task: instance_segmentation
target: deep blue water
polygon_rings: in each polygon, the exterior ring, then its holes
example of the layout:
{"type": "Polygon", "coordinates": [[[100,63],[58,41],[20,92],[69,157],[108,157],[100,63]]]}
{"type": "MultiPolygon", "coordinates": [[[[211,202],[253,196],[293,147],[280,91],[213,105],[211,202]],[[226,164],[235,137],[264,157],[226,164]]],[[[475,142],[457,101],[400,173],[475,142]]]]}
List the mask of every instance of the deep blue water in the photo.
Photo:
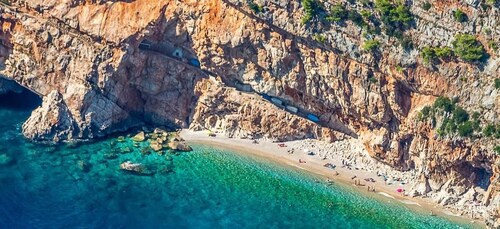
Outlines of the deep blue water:
{"type": "Polygon", "coordinates": [[[348,187],[324,184],[315,177],[256,158],[228,151],[195,144],[194,151],[189,153],[160,155],[147,149],[147,142],[137,146],[128,138],[122,142],[113,138],[85,144],[70,144],[54,146],[36,145],[24,140],[20,132],[22,123],[29,115],[29,111],[24,107],[8,106],[0,103],[0,228],[451,228],[468,227],[468,225],[458,225],[445,219],[417,213],[400,204],[389,203],[364,196],[348,187]],[[155,173],[151,176],[140,176],[119,171],[119,164],[127,160],[145,164],[155,173]],[[87,170],[80,167],[82,163],[88,164],[87,170]]]}

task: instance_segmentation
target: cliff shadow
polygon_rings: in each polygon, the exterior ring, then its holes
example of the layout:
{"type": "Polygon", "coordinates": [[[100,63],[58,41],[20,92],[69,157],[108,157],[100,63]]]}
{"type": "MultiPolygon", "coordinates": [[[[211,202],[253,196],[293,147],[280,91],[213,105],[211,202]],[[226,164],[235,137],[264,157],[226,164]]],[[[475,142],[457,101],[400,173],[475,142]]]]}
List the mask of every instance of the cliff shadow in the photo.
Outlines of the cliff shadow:
{"type": "MultiPolygon", "coordinates": [[[[123,42],[128,47],[116,68],[104,68],[106,77],[98,76],[107,79],[100,83],[94,91],[114,104],[124,111],[124,116],[119,123],[115,123],[115,129],[126,131],[125,130],[145,125],[156,127],[162,127],[172,130],[189,127],[190,117],[199,96],[195,92],[195,87],[200,80],[208,78],[208,74],[202,69],[196,55],[191,47],[186,47],[166,38],[163,34],[169,33],[167,30],[172,22],[165,19],[165,6],[158,18],[150,23],[144,30],[151,31],[145,34],[141,31],[126,38],[123,42]]],[[[92,96],[88,96],[89,100],[96,99],[92,96]]],[[[181,33],[175,36],[185,36],[181,33]]]]}
{"type": "Polygon", "coordinates": [[[42,105],[42,100],[40,96],[33,92],[25,88],[16,82],[12,80],[5,79],[0,76],[0,109],[10,109],[20,111],[32,111],[38,107],[42,105]]]}

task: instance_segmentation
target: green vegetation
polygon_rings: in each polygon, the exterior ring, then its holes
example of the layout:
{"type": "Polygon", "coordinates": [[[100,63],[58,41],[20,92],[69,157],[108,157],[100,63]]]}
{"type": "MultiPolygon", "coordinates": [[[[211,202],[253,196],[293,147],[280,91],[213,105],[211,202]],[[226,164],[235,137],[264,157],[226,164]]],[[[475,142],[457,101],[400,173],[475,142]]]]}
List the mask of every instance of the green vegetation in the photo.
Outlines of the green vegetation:
{"type": "Polygon", "coordinates": [[[375,7],[378,12],[380,16],[381,21],[385,24],[388,34],[392,34],[396,31],[404,31],[410,24],[413,19],[413,17],[408,7],[407,7],[401,3],[394,4],[387,0],[375,0],[375,7]]]}
{"type": "MultiPolygon", "coordinates": [[[[436,130],[439,136],[445,136],[451,134],[456,134],[462,137],[469,137],[473,136],[475,132],[481,133],[480,120],[480,112],[474,112],[471,117],[466,110],[457,104],[458,100],[457,98],[452,99],[442,96],[437,98],[432,106],[426,106],[418,113],[418,120],[423,121],[430,119],[433,126],[435,129],[437,121],[436,117],[441,118],[441,125],[436,130]]],[[[482,130],[483,135],[486,137],[491,137],[500,138],[500,125],[487,124],[482,130]]]]}
{"type": "Polygon", "coordinates": [[[488,44],[489,48],[496,52],[498,49],[499,48],[497,43],[493,41],[489,41],[488,44]]]}
{"type": "Polygon", "coordinates": [[[333,6],[332,5],[330,15],[326,18],[328,21],[335,22],[340,22],[346,20],[348,16],[348,11],[344,6],[340,4],[337,4],[333,6]]]}
{"type": "Polygon", "coordinates": [[[469,114],[462,108],[457,106],[452,112],[453,120],[456,123],[463,123],[469,120],[469,114]]]}
{"type": "Polygon", "coordinates": [[[472,122],[468,121],[464,123],[459,125],[457,129],[458,129],[458,134],[462,137],[468,137],[472,136],[473,132],[474,132],[474,128],[472,122]]]}
{"type": "Polygon", "coordinates": [[[500,79],[498,78],[497,77],[494,81],[494,85],[496,89],[500,89],[500,79]]]}
{"type": "Polygon", "coordinates": [[[483,130],[483,134],[487,137],[489,137],[494,136],[496,132],[496,128],[495,125],[491,124],[488,124],[483,130]]]}
{"type": "Polygon", "coordinates": [[[449,58],[453,57],[454,54],[452,49],[448,47],[444,47],[442,48],[436,47],[438,48],[434,48],[435,53],[438,58],[449,58]]]}
{"type": "Polygon", "coordinates": [[[372,83],[377,83],[378,82],[377,78],[376,78],[373,76],[372,76],[368,78],[369,82],[372,83]]]}
{"type": "Polygon", "coordinates": [[[263,12],[263,7],[257,4],[252,1],[247,1],[247,3],[250,9],[252,9],[252,10],[255,14],[259,14],[259,13],[263,12]]]}
{"type": "Polygon", "coordinates": [[[433,62],[436,58],[437,57],[435,52],[433,48],[429,47],[424,47],[422,51],[421,50],[421,55],[423,59],[424,63],[428,64],[429,63],[433,62]]]}
{"type": "Polygon", "coordinates": [[[455,105],[448,97],[440,96],[435,101],[433,105],[433,108],[438,109],[440,109],[448,113],[453,111],[455,107],[455,105]]]}
{"type": "Polygon", "coordinates": [[[363,18],[368,19],[372,17],[373,16],[371,12],[367,10],[363,9],[360,11],[360,15],[361,14],[363,18]]]}
{"type": "Polygon", "coordinates": [[[422,6],[422,8],[426,11],[430,10],[432,6],[432,4],[428,2],[425,2],[422,6]]]}
{"type": "Polygon", "coordinates": [[[479,41],[478,42],[474,36],[466,34],[458,34],[453,42],[453,46],[455,54],[463,60],[473,62],[471,61],[476,61],[480,60],[486,56],[486,54],[483,46],[479,41]]]}
{"type": "Polygon", "coordinates": [[[487,4],[491,6],[496,6],[498,4],[498,0],[487,0],[485,1],[486,3],[487,4]]]}
{"type": "Polygon", "coordinates": [[[367,40],[363,45],[363,50],[367,51],[372,52],[379,48],[380,46],[380,42],[377,40],[367,40]]]}
{"type": "Polygon", "coordinates": [[[306,24],[308,23],[319,15],[319,12],[323,10],[323,9],[317,0],[302,0],[302,6],[304,7],[305,13],[304,17],[302,19],[302,24],[306,24]]]}
{"type": "Polygon", "coordinates": [[[437,47],[434,48],[430,47],[424,47],[421,53],[424,63],[431,63],[438,58],[443,59],[448,59],[453,57],[454,53],[452,49],[448,47],[441,47],[443,48],[437,47]]]}
{"type": "Polygon", "coordinates": [[[352,22],[358,26],[362,27],[368,24],[363,20],[363,16],[356,11],[349,11],[348,14],[348,19],[352,21],[352,22]]]}
{"type": "Polygon", "coordinates": [[[495,146],[493,150],[494,150],[494,152],[500,155],[500,146],[495,146]]]}
{"type": "Polygon", "coordinates": [[[493,124],[489,124],[485,126],[483,130],[483,133],[485,137],[493,137],[497,139],[500,139],[500,124],[495,125],[493,124]]]}
{"type": "Polygon", "coordinates": [[[462,11],[462,10],[458,9],[453,12],[453,15],[456,21],[462,23],[462,22],[466,22],[468,19],[467,15],[462,11]]]}
{"type": "Polygon", "coordinates": [[[327,39],[326,36],[325,36],[321,34],[315,34],[313,37],[313,39],[321,43],[325,43],[327,39]]]}

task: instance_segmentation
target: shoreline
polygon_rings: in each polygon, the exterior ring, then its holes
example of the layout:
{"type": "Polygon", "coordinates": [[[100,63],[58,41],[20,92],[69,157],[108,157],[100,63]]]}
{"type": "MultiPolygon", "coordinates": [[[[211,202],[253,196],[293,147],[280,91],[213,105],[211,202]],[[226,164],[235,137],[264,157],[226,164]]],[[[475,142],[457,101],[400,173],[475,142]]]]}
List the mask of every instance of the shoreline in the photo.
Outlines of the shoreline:
{"type": "MultiPolygon", "coordinates": [[[[369,171],[357,168],[353,169],[352,165],[346,166],[340,166],[348,163],[341,158],[327,157],[327,155],[315,154],[317,155],[309,155],[303,150],[296,148],[304,145],[304,140],[286,142],[284,147],[280,147],[277,143],[265,140],[259,140],[257,144],[253,143],[254,140],[230,138],[219,134],[215,137],[209,137],[206,131],[200,131],[196,132],[189,130],[181,130],[181,137],[189,143],[202,144],[229,150],[244,154],[248,154],[273,161],[279,164],[301,170],[320,177],[326,182],[332,181],[340,185],[353,187],[355,190],[365,195],[384,201],[396,201],[422,214],[431,214],[445,218],[453,222],[464,224],[469,224],[478,228],[486,228],[484,222],[455,214],[429,199],[414,197],[397,193],[397,189],[409,190],[411,184],[387,184],[384,180],[376,171],[369,171]],[[334,165],[334,169],[328,168],[323,165],[327,163],[334,165]],[[365,181],[364,178],[371,178],[376,182],[365,181]],[[374,191],[368,191],[368,185],[376,190],[374,191]],[[355,185],[355,181],[360,183],[362,185],[355,185]],[[299,163],[299,159],[301,161],[306,163],[299,163]]],[[[315,151],[320,149],[316,149],[306,151],[315,151]]]]}

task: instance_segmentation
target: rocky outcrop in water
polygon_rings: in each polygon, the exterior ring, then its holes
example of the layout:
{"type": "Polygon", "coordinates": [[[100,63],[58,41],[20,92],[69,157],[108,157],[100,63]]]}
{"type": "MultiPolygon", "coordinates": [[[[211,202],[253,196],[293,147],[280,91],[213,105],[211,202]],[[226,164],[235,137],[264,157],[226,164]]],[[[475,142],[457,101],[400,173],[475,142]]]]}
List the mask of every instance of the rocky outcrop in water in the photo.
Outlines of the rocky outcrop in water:
{"type": "Polygon", "coordinates": [[[457,134],[439,135],[438,128],[443,119],[420,121],[418,115],[424,106],[433,104],[438,96],[456,97],[456,103],[472,114],[477,111],[480,129],[499,123],[499,88],[495,86],[495,79],[499,79],[500,63],[494,44],[500,44],[499,9],[482,1],[428,1],[414,1],[405,3],[411,14],[411,22],[396,34],[390,35],[381,13],[372,2],[341,1],[351,14],[337,22],[324,20],[334,3],[324,0],[308,23],[300,22],[306,15],[302,1],[252,1],[255,5],[233,0],[201,1],[101,1],[97,2],[36,0],[27,2],[10,1],[12,6],[2,5],[0,9],[1,17],[0,73],[43,96],[43,105],[35,111],[23,127],[26,136],[35,140],[65,140],[94,138],[146,124],[171,128],[185,128],[218,130],[234,137],[263,137],[282,141],[306,138],[316,138],[332,141],[351,137],[360,139],[371,156],[400,170],[415,170],[421,174],[421,179],[415,187],[416,194],[431,196],[441,203],[461,205],[463,199],[486,206],[479,214],[487,218],[500,206],[498,157],[493,150],[500,142],[477,131],[470,137],[462,137],[457,134]],[[453,47],[456,33],[473,34],[483,45],[488,57],[481,62],[470,62],[457,58],[435,58],[427,64],[422,57],[425,47],[453,47]],[[256,95],[273,96],[306,115],[296,115],[285,107],[276,106],[256,95]],[[467,15],[467,20],[460,22],[453,17],[458,8],[467,15]],[[304,118],[308,114],[319,116],[319,125],[304,118]],[[371,49],[365,48],[370,42],[378,45],[371,49]],[[450,198],[442,200],[443,192],[450,198]]]}

